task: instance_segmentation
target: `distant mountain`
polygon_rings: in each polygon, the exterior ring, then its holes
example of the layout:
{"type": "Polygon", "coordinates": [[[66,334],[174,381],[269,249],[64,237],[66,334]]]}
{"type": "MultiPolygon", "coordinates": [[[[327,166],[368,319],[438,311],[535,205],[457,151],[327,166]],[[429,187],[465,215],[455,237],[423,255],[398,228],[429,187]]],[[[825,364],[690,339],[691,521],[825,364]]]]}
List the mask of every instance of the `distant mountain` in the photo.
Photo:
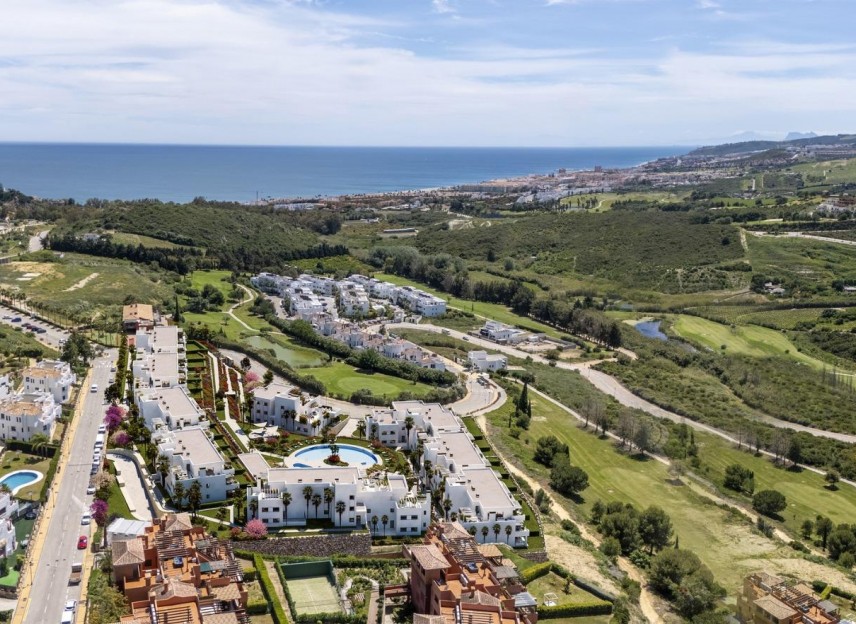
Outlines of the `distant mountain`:
{"type": "Polygon", "coordinates": [[[811,145],[856,145],[856,135],[846,134],[818,136],[811,133],[813,136],[782,141],[762,141],[756,140],[701,147],[689,153],[690,156],[717,156],[747,154],[772,149],[780,149],[790,147],[803,147],[811,145]]]}
{"type": "Polygon", "coordinates": [[[786,141],[790,141],[802,139],[809,139],[818,137],[817,133],[811,132],[796,132],[792,131],[787,134],[784,140],[786,141]]]}

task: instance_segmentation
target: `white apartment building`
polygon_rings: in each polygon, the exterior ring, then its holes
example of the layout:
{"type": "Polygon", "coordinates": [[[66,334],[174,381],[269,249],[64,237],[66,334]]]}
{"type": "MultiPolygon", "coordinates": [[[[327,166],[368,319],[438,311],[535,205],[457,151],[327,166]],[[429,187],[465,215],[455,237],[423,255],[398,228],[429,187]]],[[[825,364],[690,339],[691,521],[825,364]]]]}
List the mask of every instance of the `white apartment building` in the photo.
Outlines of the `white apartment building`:
{"type": "Polygon", "coordinates": [[[10,395],[0,400],[0,439],[11,439],[27,441],[37,434],[43,434],[52,438],[56,425],[56,420],[61,416],[62,406],[54,400],[53,394],[47,393],[24,393],[10,395]]]}
{"type": "Polygon", "coordinates": [[[137,351],[132,367],[136,388],[165,388],[177,386],[185,383],[187,377],[186,360],[177,353],[150,353],[143,351],[137,351]]]}
{"type": "Polygon", "coordinates": [[[251,416],[252,422],[280,427],[289,431],[311,436],[318,435],[325,426],[334,424],[338,421],[341,411],[325,404],[323,398],[303,393],[298,387],[277,383],[272,383],[265,387],[254,389],[251,416]]]}
{"type": "Polygon", "coordinates": [[[413,312],[426,317],[434,317],[442,315],[446,312],[446,301],[440,298],[415,288],[409,286],[399,287],[397,299],[397,303],[404,305],[413,312]]]}
{"type": "Polygon", "coordinates": [[[483,536],[483,529],[488,528],[488,535],[481,539],[488,541],[504,542],[516,547],[524,547],[527,543],[529,531],[525,526],[525,516],[519,504],[494,470],[490,466],[465,468],[456,476],[445,479],[445,495],[452,503],[451,509],[456,512],[458,521],[467,529],[475,527],[477,536],[483,536]],[[499,524],[500,534],[494,534],[494,527],[499,524]],[[511,528],[510,534],[506,532],[506,526],[511,528]]]}
{"type": "Polygon", "coordinates": [[[502,370],[507,369],[507,356],[500,354],[489,354],[485,351],[470,351],[468,354],[468,362],[471,368],[478,371],[483,372],[502,370]]]}
{"type": "Polygon", "coordinates": [[[18,509],[18,501],[9,493],[0,492],[0,556],[8,557],[17,549],[16,532],[11,518],[18,509]]]}
{"type": "Polygon", "coordinates": [[[450,510],[467,529],[475,527],[478,538],[486,541],[502,541],[514,546],[525,546],[529,534],[522,508],[479,449],[460,418],[450,410],[438,404],[425,404],[420,401],[393,402],[392,408],[376,409],[367,419],[367,431],[370,437],[376,437],[384,446],[415,450],[421,440],[423,453],[419,459],[420,471],[427,485],[433,490],[445,481],[445,495],[452,503],[450,510]],[[493,526],[500,524],[501,532],[499,538],[494,535],[493,526]],[[484,527],[488,528],[490,536],[485,540],[481,532],[484,527]],[[425,474],[426,462],[430,462],[431,474],[425,474]],[[511,526],[511,535],[505,534],[506,526],[511,526]],[[408,434],[408,421],[413,425],[408,434]]]}
{"type": "Polygon", "coordinates": [[[183,330],[177,326],[156,326],[152,328],[137,331],[135,338],[135,346],[138,351],[144,351],[148,353],[184,353],[186,349],[186,340],[183,330]]]}
{"type": "Polygon", "coordinates": [[[320,468],[269,468],[259,481],[259,486],[246,488],[248,509],[256,508],[256,514],[268,527],[303,526],[310,519],[329,519],[336,527],[355,528],[369,528],[378,534],[397,535],[418,535],[426,530],[431,520],[430,497],[417,495],[416,488],[408,488],[405,476],[396,474],[368,476],[358,467],[324,467],[320,468]],[[324,501],[324,492],[331,489],[334,496],[329,505],[324,501]],[[316,508],[310,501],[315,494],[321,495],[321,504],[316,508]],[[291,499],[287,508],[281,498],[284,492],[290,493],[291,499]],[[345,502],[345,510],[340,514],[336,511],[338,502],[345,502]],[[388,522],[384,525],[381,520],[385,515],[388,522]],[[306,492],[311,499],[306,501],[306,492]]]}
{"type": "Polygon", "coordinates": [[[486,321],[484,325],[479,331],[480,335],[496,342],[506,344],[504,343],[514,344],[522,340],[527,332],[496,321],[486,321]]]}
{"type": "Polygon", "coordinates": [[[204,412],[192,397],[187,389],[182,386],[172,386],[174,387],[156,389],[146,392],[138,393],[136,401],[142,418],[150,431],[155,431],[163,427],[172,430],[195,426],[208,427],[204,412]]]}
{"type": "Polygon", "coordinates": [[[76,376],[67,363],[55,360],[41,360],[36,365],[25,368],[22,372],[24,393],[50,393],[56,403],[64,403],[70,399],[72,388],[76,380],[76,376]]]}
{"type": "Polygon", "coordinates": [[[203,503],[227,500],[231,492],[240,487],[234,476],[234,468],[226,462],[214,443],[208,436],[206,430],[200,427],[190,427],[181,430],[171,431],[163,429],[156,432],[154,437],[157,444],[158,454],[169,458],[170,466],[164,485],[172,496],[176,484],[181,481],[186,492],[195,480],[200,483],[203,503]]]}
{"type": "Polygon", "coordinates": [[[339,282],[339,291],[340,309],[345,316],[367,315],[371,309],[368,295],[362,285],[347,281],[339,282]]]}

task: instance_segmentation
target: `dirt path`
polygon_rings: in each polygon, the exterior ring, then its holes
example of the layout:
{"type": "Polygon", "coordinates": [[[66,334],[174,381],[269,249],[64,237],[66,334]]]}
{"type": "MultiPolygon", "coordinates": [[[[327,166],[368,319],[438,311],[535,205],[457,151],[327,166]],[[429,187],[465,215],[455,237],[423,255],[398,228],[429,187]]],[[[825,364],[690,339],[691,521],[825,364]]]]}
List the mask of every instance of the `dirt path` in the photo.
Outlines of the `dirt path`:
{"type": "Polygon", "coordinates": [[[81,289],[97,277],[98,277],[99,273],[95,272],[80,280],[71,286],[66,289],[65,288],[65,292],[69,292],[81,289]]]}
{"type": "Polygon", "coordinates": [[[286,613],[290,613],[287,607],[288,603],[286,599],[285,593],[281,583],[279,575],[275,567],[275,563],[264,559],[264,563],[278,599],[283,607],[286,613]]]}
{"type": "MultiPolygon", "coordinates": [[[[654,599],[641,574],[627,559],[620,557],[618,561],[619,568],[627,574],[629,578],[639,583],[641,588],[639,601],[639,605],[646,620],[652,624],[662,624],[663,620],[654,606],[654,599]]],[[[561,520],[567,520],[573,522],[578,529],[582,537],[599,547],[601,541],[600,537],[592,532],[583,524],[576,521],[569,513],[554,497],[551,493],[545,490],[545,494],[551,502],[551,510],[561,520]]],[[[542,485],[511,462],[493,444],[493,451],[515,477],[527,483],[534,490],[543,489],[542,485]]],[[[482,431],[487,432],[485,414],[478,414],[475,419],[482,431]]],[[[550,540],[555,548],[556,543],[550,540]]]]}
{"type": "Polygon", "coordinates": [[[253,300],[253,294],[251,290],[242,284],[237,284],[243,290],[248,297],[232,305],[227,312],[228,315],[245,328],[253,332],[258,333],[258,330],[251,327],[234,314],[234,310],[238,307],[247,303],[253,300]]]}

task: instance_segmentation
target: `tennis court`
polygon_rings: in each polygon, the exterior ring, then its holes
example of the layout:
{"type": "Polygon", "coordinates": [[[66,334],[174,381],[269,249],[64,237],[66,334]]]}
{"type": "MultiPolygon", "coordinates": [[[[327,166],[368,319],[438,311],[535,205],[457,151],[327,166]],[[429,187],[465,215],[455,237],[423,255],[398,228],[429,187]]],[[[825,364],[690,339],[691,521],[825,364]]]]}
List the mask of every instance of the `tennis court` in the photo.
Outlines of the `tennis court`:
{"type": "Polygon", "coordinates": [[[313,562],[308,565],[304,563],[283,565],[288,591],[298,615],[311,615],[323,613],[337,613],[343,611],[332,576],[332,566],[330,562],[313,562]],[[318,563],[326,564],[321,570],[318,563]]]}

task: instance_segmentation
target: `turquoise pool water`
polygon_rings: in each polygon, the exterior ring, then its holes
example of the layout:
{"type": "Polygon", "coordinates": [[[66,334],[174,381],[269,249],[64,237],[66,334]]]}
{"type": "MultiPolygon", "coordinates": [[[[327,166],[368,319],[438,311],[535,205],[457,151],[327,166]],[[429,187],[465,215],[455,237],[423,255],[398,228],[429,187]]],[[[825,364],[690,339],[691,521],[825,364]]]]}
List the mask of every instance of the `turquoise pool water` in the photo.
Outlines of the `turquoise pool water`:
{"type": "MultiPolygon", "coordinates": [[[[301,449],[289,456],[299,461],[292,463],[292,467],[305,468],[324,466],[324,461],[330,454],[329,444],[318,444],[301,449]]],[[[369,450],[361,447],[344,444],[340,444],[338,453],[341,460],[351,466],[366,468],[382,462],[379,458],[369,450]]]]}
{"type": "Polygon", "coordinates": [[[0,479],[0,485],[5,485],[9,487],[13,494],[23,487],[39,480],[42,478],[41,473],[29,470],[22,470],[11,473],[0,479]]]}

